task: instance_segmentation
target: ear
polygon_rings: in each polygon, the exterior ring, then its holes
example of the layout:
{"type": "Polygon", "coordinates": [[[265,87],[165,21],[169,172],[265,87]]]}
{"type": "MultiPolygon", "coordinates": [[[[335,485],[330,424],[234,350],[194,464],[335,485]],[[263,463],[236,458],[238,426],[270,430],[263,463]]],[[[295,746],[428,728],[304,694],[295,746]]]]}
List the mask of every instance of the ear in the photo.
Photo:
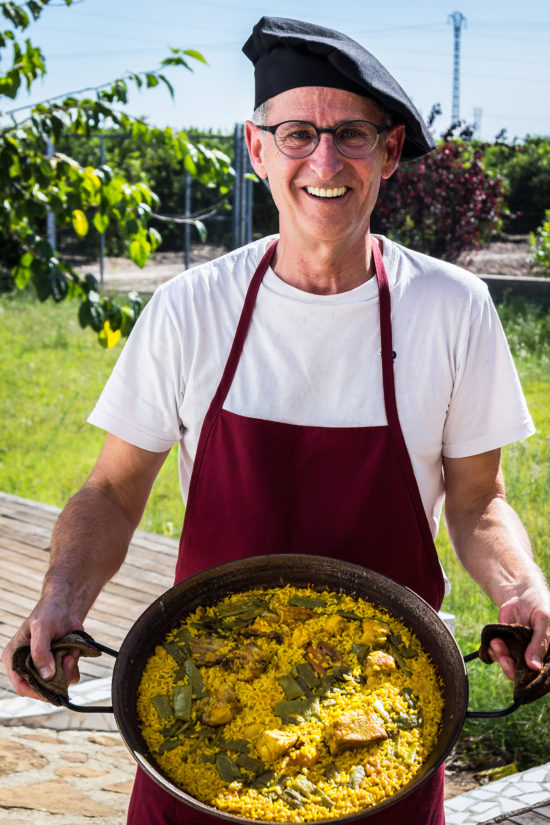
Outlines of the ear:
{"type": "Polygon", "coordinates": [[[390,129],[386,134],[385,139],[385,159],[382,170],[381,177],[384,179],[391,177],[399,162],[405,137],[405,126],[402,124],[397,124],[390,129]]]}
{"type": "Polygon", "coordinates": [[[263,139],[261,130],[250,121],[246,121],[245,126],[245,137],[253,169],[260,178],[267,178],[267,174],[263,162],[263,139]]]}

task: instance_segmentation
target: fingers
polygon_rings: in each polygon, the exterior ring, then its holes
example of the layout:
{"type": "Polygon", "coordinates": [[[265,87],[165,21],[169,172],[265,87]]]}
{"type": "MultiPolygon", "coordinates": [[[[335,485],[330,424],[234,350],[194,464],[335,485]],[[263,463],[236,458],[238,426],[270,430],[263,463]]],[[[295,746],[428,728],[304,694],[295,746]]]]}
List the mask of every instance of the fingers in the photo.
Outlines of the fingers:
{"type": "MultiPolygon", "coordinates": [[[[18,695],[38,699],[42,699],[29,686],[25,679],[14,672],[12,668],[12,659],[14,651],[22,645],[30,645],[31,657],[42,678],[47,682],[55,675],[55,660],[51,650],[51,642],[76,629],[83,629],[81,622],[73,616],[61,605],[52,600],[41,600],[29,618],[25,620],[2,654],[2,659],[11,682],[18,695]]],[[[73,648],[63,659],[63,669],[68,684],[73,684],[79,681],[78,650],[73,648]]]]}
{"type": "Polygon", "coordinates": [[[544,659],[548,651],[549,645],[549,637],[550,632],[545,618],[541,616],[540,620],[535,621],[533,628],[533,635],[525,653],[525,660],[528,666],[534,670],[540,670],[544,659]]]}
{"type": "Polygon", "coordinates": [[[496,638],[492,640],[488,650],[490,657],[499,664],[507,678],[513,681],[515,673],[515,666],[513,658],[509,654],[508,646],[500,639],[496,638]]]}
{"type": "Polygon", "coordinates": [[[37,619],[31,619],[29,623],[31,631],[31,638],[30,642],[31,652],[31,656],[35,666],[44,680],[51,680],[55,674],[55,662],[54,657],[51,651],[51,645],[52,637],[46,626],[37,619]]]}
{"type": "Polygon", "coordinates": [[[78,664],[79,658],[79,652],[77,649],[73,649],[63,658],[63,671],[68,685],[78,683],[80,676],[78,664]]]}
{"type": "Polygon", "coordinates": [[[6,647],[2,654],[2,660],[7,672],[9,678],[17,694],[23,697],[46,701],[41,697],[35,693],[23,677],[13,671],[12,666],[12,659],[14,651],[21,645],[29,644],[30,638],[30,632],[28,628],[28,622],[24,622],[21,627],[6,647]]]}

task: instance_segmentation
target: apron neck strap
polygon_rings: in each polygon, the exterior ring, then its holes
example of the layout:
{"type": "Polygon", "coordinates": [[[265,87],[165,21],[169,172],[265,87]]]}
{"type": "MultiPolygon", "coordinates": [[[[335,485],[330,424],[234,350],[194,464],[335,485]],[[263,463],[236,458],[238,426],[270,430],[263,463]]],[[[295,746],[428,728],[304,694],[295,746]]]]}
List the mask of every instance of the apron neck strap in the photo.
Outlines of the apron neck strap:
{"type": "Polygon", "coordinates": [[[387,274],[378,242],[373,237],[372,242],[372,251],[374,259],[379,292],[379,308],[382,368],[385,408],[388,424],[392,430],[396,427],[400,428],[398,416],[395,389],[393,363],[394,359],[392,337],[391,302],[389,283],[387,274]]]}
{"type": "Polygon", "coordinates": [[[260,285],[272,259],[279,241],[275,240],[268,248],[260,261],[248,288],[233,342],[221,380],[211,404],[209,412],[221,409],[231,386],[241,356],[255,304],[260,285]]]}

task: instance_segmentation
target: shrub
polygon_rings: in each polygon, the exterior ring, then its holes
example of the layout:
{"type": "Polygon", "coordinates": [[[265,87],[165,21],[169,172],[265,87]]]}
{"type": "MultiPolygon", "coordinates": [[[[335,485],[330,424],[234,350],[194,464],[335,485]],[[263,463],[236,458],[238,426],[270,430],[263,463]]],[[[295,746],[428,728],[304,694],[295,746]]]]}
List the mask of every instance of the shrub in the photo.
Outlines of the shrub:
{"type": "Polygon", "coordinates": [[[537,233],[530,233],[529,239],[530,253],[529,257],[531,270],[546,276],[550,276],[550,208],[545,213],[545,219],[535,232],[537,233]]]}
{"type": "Polygon", "coordinates": [[[373,228],[410,247],[448,261],[456,261],[461,254],[478,248],[485,241],[500,230],[503,205],[502,180],[484,169],[482,147],[459,138],[453,139],[445,138],[438,145],[436,150],[418,161],[400,166],[389,180],[383,181],[377,206],[373,218],[373,228]]]}
{"type": "Polygon", "coordinates": [[[506,229],[518,233],[526,233],[535,230],[543,221],[549,201],[550,181],[550,138],[529,136],[521,143],[504,144],[500,142],[485,148],[485,168],[497,172],[504,178],[506,193],[506,202],[512,217],[506,223],[506,229]]]}

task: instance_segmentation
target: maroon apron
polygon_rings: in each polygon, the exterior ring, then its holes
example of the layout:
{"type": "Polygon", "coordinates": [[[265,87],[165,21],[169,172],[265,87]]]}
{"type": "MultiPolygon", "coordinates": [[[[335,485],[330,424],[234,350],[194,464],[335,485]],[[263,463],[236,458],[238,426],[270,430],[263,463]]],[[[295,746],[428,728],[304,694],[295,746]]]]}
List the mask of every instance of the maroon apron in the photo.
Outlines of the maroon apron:
{"type": "MultiPolygon", "coordinates": [[[[218,563],[263,553],[296,552],[336,557],[369,567],[397,579],[421,595],[436,611],[440,607],[444,591],[443,577],[427,519],[398,418],[394,386],[390,291],[382,256],[374,240],[373,249],[379,293],[383,387],[387,425],[370,427],[332,427],[296,425],[238,415],[222,408],[236,372],[261,282],[275,250],[276,242],[265,253],[251,281],[226,367],[203,423],[192,474],[176,570],[176,582],[218,563]]],[[[198,825],[221,822],[176,800],[138,768],[128,816],[130,825],[198,825]]],[[[443,766],[431,778],[401,802],[380,813],[354,821],[377,825],[443,825],[443,766]]]]}

